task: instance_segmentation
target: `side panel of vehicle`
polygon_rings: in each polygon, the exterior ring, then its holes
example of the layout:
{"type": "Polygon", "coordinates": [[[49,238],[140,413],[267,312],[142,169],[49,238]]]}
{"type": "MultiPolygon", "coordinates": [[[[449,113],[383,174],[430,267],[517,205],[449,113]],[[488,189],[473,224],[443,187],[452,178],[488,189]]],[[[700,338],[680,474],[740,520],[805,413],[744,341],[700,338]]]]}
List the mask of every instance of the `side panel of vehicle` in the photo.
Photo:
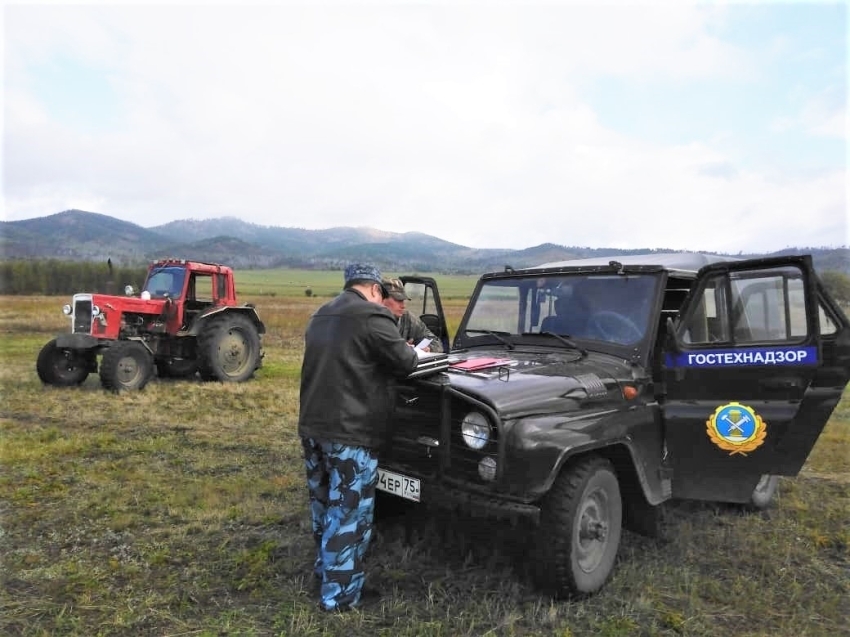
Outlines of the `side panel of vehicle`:
{"type": "MultiPolygon", "coordinates": [[[[660,418],[656,405],[641,405],[627,409],[615,409],[594,413],[577,413],[574,418],[551,416],[524,419],[511,427],[507,446],[508,454],[500,483],[500,490],[528,501],[537,500],[549,490],[564,466],[581,456],[594,453],[605,456],[612,447],[620,447],[629,453],[620,459],[637,478],[644,496],[650,504],[658,504],[669,497],[669,485],[665,484],[660,470],[663,443],[658,424],[660,418]]],[[[611,452],[612,458],[620,452],[611,452]]]]}
{"type": "MultiPolygon", "coordinates": [[[[837,373],[839,345],[834,346],[831,365],[826,359],[819,331],[817,283],[809,256],[719,263],[701,269],[694,292],[688,299],[664,357],[662,403],[668,466],[672,471],[673,497],[739,502],[747,501],[762,474],[795,475],[803,464],[841,394],[848,370],[837,373]],[[822,381],[826,368],[834,379],[829,384],[822,381]]],[[[846,319],[836,328],[835,343],[839,342],[847,330],[846,319]]]]}

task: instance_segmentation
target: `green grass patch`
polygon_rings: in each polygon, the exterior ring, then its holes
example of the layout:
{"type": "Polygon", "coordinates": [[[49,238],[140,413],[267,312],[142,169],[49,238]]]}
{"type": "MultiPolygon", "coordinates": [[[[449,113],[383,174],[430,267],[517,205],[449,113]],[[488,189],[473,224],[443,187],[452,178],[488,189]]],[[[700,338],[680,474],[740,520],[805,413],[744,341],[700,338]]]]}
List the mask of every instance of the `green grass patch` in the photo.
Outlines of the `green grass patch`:
{"type": "MultiPolygon", "coordinates": [[[[336,615],[318,611],[310,574],[313,549],[297,426],[298,391],[304,323],[323,299],[278,294],[256,298],[268,330],[264,366],[249,383],[230,385],[184,380],[151,382],[143,392],[115,395],[102,390],[94,374],[80,388],[44,388],[36,377],[35,359],[48,334],[28,329],[38,314],[56,310],[56,298],[44,298],[25,305],[26,312],[0,316],[0,395],[0,553],[3,557],[3,594],[0,598],[0,635],[193,635],[516,636],[709,637],[730,635],[815,637],[847,634],[850,599],[850,472],[847,453],[850,431],[850,397],[846,394],[798,478],[782,478],[775,507],[755,515],[712,503],[671,503],[665,507],[664,537],[657,541],[625,533],[614,577],[598,595],[584,600],[555,601],[535,592],[524,569],[529,529],[413,508],[409,524],[381,524],[367,559],[370,583],[383,590],[381,601],[358,612],[336,615]]],[[[449,303],[450,321],[457,325],[463,302],[449,303]]]]}

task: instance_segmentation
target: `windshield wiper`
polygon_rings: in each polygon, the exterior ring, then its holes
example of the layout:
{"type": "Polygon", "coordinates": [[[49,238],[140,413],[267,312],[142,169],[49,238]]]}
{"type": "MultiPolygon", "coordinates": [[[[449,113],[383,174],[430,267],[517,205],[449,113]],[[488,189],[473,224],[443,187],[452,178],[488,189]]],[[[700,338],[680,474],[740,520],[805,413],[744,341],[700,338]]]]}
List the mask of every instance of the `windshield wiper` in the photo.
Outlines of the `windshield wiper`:
{"type": "Polygon", "coordinates": [[[512,350],[515,346],[503,336],[510,336],[510,332],[499,332],[491,330],[479,329],[465,329],[464,333],[472,334],[476,333],[481,334],[486,334],[494,337],[506,346],[506,348],[512,350]]]}
{"type": "Polygon", "coordinates": [[[587,356],[588,351],[570,338],[550,331],[542,331],[538,333],[528,332],[522,333],[522,336],[530,336],[545,335],[554,337],[569,347],[575,349],[580,352],[583,356],[587,356]]]}

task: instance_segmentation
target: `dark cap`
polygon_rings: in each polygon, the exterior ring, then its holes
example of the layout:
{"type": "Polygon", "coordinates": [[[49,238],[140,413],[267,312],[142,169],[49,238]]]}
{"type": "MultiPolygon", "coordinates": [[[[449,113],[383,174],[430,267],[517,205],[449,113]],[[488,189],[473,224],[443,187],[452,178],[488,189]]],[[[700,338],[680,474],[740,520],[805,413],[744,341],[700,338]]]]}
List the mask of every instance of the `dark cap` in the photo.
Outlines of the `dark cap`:
{"type": "Polygon", "coordinates": [[[392,279],[384,279],[382,282],[387,291],[389,296],[399,301],[403,301],[410,300],[410,297],[406,293],[403,282],[397,278],[392,279]]]}
{"type": "Polygon", "coordinates": [[[387,290],[384,284],[380,270],[375,266],[364,264],[350,264],[345,268],[344,275],[345,287],[347,288],[354,284],[365,283],[378,283],[381,287],[382,295],[385,299],[388,294],[387,290]]]}

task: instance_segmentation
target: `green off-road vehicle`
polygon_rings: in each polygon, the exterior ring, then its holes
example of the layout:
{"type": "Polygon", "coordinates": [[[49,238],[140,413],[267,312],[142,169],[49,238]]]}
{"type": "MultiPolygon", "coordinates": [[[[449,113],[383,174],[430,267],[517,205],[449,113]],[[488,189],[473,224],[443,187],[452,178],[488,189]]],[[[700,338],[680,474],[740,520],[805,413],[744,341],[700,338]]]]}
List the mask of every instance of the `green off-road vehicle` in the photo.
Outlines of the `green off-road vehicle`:
{"type": "MultiPolygon", "coordinates": [[[[391,439],[380,459],[378,508],[392,496],[492,517],[525,518],[533,522],[537,536],[530,540],[534,578],[540,588],[558,597],[593,593],[605,584],[613,569],[623,527],[650,534],[657,530],[658,505],[672,498],[733,502],[756,508],[768,507],[780,477],[798,474],[850,378],[850,329],[847,318],[818,280],[809,256],[738,260],[688,252],[572,261],[487,274],[479,280],[452,343],[447,370],[411,380],[400,386],[391,439]]],[[[420,300],[432,331],[445,340],[447,330],[433,280],[405,278],[411,306],[420,300]]]]}

